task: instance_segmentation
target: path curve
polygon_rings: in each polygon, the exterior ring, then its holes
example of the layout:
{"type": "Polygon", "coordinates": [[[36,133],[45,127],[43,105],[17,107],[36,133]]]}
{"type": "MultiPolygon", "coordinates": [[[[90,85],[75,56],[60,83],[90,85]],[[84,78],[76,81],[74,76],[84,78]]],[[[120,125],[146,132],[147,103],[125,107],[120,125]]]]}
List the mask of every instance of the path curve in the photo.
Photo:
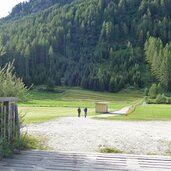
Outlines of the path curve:
{"type": "Polygon", "coordinates": [[[103,118],[115,116],[124,115],[129,114],[127,113],[131,110],[132,106],[128,106],[123,108],[122,108],[116,111],[103,114],[95,115],[97,116],[92,116],[92,118],[95,117],[99,118],[103,118]]]}
{"type": "Polygon", "coordinates": [[[33,135],[38,135],[45,136],[48,140],[48,144],[53,150],[58,151],[66,151],[89,152],[93,152],[97,151],[101,147],[111,147],[116,148],[126,153],[145,154],[153,154],[164,155],[168,154],[169,150],[171,151],[171,122],[153,121],[111,121],[97,120],[89,118],[77,118],[71,117],[69,118],[62,118],[58,120],[39,124],[28,125],[24,130],[33,135]]]}

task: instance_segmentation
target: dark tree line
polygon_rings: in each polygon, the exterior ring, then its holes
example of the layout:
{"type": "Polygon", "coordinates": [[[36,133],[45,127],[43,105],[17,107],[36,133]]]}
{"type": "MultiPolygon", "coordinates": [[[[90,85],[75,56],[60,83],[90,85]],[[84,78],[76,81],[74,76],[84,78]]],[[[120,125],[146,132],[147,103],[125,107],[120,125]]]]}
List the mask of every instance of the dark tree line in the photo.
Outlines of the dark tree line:
{"type": "MultiPolygon", "coordinates": [[[[144,87],[152,81],[157,80],[151,74],[148,64],[150,58],[146,61],[144,50],[144,44],[151,36],[160,38],[164,45],[171,41],[171,0],[80,0],[66,1],[66,4],[58,5],[55,3],[56,1],[31,0],[29,3],[21,4],[15,7],[9,18],[3,19],[0,26],[0,49],[6,52],[0,59],[0,65],[3,66],[7,62],[15,58],[16,71],[19,76],[23,77],[26,84],[47,84],[47,82],[55,82],[56,85],[81,86],[85,88],[97,90],[105,90],[115,92],[120,90],[129,86],[140,87],[144,87]],[[46,4],[47,8],[34,14],[37,8],[36,2],[40,5],[46,4]],[[33,14],[28,15],[27,10],[30,10],[33,14]]],[[[149,51],[147,46],[151,43],[146,43],[146,53],[149,51]]]]}

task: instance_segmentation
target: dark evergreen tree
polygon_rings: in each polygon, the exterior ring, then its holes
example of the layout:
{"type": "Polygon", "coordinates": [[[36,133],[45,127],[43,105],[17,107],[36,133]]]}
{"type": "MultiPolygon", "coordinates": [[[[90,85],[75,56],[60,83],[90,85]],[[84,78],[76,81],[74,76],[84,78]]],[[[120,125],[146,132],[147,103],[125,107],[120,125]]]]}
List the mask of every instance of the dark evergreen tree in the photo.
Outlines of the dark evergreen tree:
{"type": "Polygon", "coordinates": [[[50,81],[46,78],[50,78],[57,85],[81,86],[85,88],[97,90],[118,91],[129,86],[142,87],[153,82],[159,82],[163,88],[170,90],[171,84],[170,68],[171,30],[171,1],[169,0],[80,0],[31,0],[28,2],[21,3],[14,7],[9,16],[0,20],[0,53],[2,54],[0,58],[0,66],[4,66],[8,61],[12,61],[15,57],[16,72],[28,85],[33,84],[46,84],[50,81]],[[145,54],[144,51],[144,43],[145,45],[145,54]]]}

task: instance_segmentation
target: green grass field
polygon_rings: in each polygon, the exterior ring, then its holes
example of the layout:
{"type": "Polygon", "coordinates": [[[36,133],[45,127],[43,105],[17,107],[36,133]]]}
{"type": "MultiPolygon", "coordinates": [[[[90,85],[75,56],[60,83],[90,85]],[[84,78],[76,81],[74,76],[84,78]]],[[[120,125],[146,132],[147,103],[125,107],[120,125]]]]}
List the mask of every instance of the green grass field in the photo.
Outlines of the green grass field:
{"type": "Polygon", "coordinates": [[[152,104],[154,105],[144,105],[138,106],[134,112],[126,116],[127,115],[115,117],[101,118],[100,119],[117,120],[141,120],[148,121],[155,120],[166,121],[171,120],[171,105],[163,105],[155,104],[157,105],[152,104]]]}
{"type": "Polygon", "coordinates": [[[88,107],[88,115],[95,115],[95,102],[100,101],[108,101],[109,103],[109,111],[114,111],[126,106],[133,104],[139,100],[142,100],[143,96],[143,91],[133,90],[125,90],[118,93],[101,92],[93,91],[86,90],[78,88],[73,88],[57,87],[55,92],[47,92],[43,90],[43,87],[38,87],[30,91],[28,97],[28,101],[20,103],[19,102],[19,107],[20,113],[25,114],[24,121],[26,123],[35,123],[42,122],[65,116],[77,116],[77,107],[82,107],[80,108],[88,107]]]}
{"type": "MultiPolygon", "coordinates": [[[[102,101],[109,101],[109,111],[112,112],[129,105],[137,103],[138,101],[142,101],[143,97],[143,91],[133,90],[125,90],[118,93],[101,92],[85,90],[80,88],[57,87],[55,92],[47,92],[43,90],[43,87],[38,87],[30,91],[28,97],[28,101],[19,103],[19,108],[21,115],[25,114],[24,123],[36,123],[43,122],[59,118],[60,117],[73,116],[77,116],[77,108],[80,107],[83,109],[84,107],[88,107],[88,115],[94,116],[96,115],[95,110],[95,102],[102,101]]],[[[138,106],[134,112],[126,116],[111,117],[105,118],[101,118],[99,119],[118,120],[171,120],[171,105],[142,105],[138,106]]]]}
{"type": "MultiPolygon", "coordinates": [[[[66,117],[73,116],[77,116],[77,110],[75,108],[67,107],[19,107],[20,111],[21,114],[24,115],[24,123],[38,123],[47,121],[59,118],[60,117],[66,117]]],[[[95,113],[93,108],[89,108],[88,113],[90,115],[94,115],[95,113]]]]}
{"type": "Polygon", "coordinates": [[[126,105],[129,105],[133,103],[138,100],[142,99],[143,97],[143,91],[133,90],[125,90],[118,93],[101,92],[95,91],[86,90],[78,88],[70,88],[58,87],[55,92],[49,92],[43,91],[40,87],[30,91],[28,97],[27,95],[28,101],[20,103],[18,104],[21,106],[51,107],[79,107],[77,106],[83,107],[87,106],[88,107],[94,107],[95,102],[102,101],[106,101],[110,102],[109,106],[112,108],[120,108],[126,105]]]}

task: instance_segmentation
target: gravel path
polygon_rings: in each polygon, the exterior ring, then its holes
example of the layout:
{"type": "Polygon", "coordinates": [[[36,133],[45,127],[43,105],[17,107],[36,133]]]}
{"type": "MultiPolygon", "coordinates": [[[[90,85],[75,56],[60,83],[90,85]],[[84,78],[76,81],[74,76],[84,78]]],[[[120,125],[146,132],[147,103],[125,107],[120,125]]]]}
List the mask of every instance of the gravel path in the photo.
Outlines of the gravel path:
{"type": "MultiPolygon", "coordinates": [[[[125,107],[117,111],[103,114],[100,114],[95,117],[100,118],[104,118],[112,116],[116,116],[123,115],[127,114],[128,112],[132,107],[133,106],[127,106],[129,107],[125,107]]],[[[93,115],[92,117],[94,117],[93,115]]]]}
{"type": "Polygon", "coordinates": [[[76,118],[62,118],[58,120],[44,123],[40,124],[29,125],[23,129],[32,135],[40,135],[45,136],[48,140],[48,145],[52,148],[57,151],[67,151],[92,152],[97,151],[101,147],[111,147],[116,148],[126,153],[145,154],[152,154],[165,155],[170,151],[171,153],[171,122],[153,121],[143,122],[145,121],[111,121],[97,120],[89,118],[76,118]]]}

